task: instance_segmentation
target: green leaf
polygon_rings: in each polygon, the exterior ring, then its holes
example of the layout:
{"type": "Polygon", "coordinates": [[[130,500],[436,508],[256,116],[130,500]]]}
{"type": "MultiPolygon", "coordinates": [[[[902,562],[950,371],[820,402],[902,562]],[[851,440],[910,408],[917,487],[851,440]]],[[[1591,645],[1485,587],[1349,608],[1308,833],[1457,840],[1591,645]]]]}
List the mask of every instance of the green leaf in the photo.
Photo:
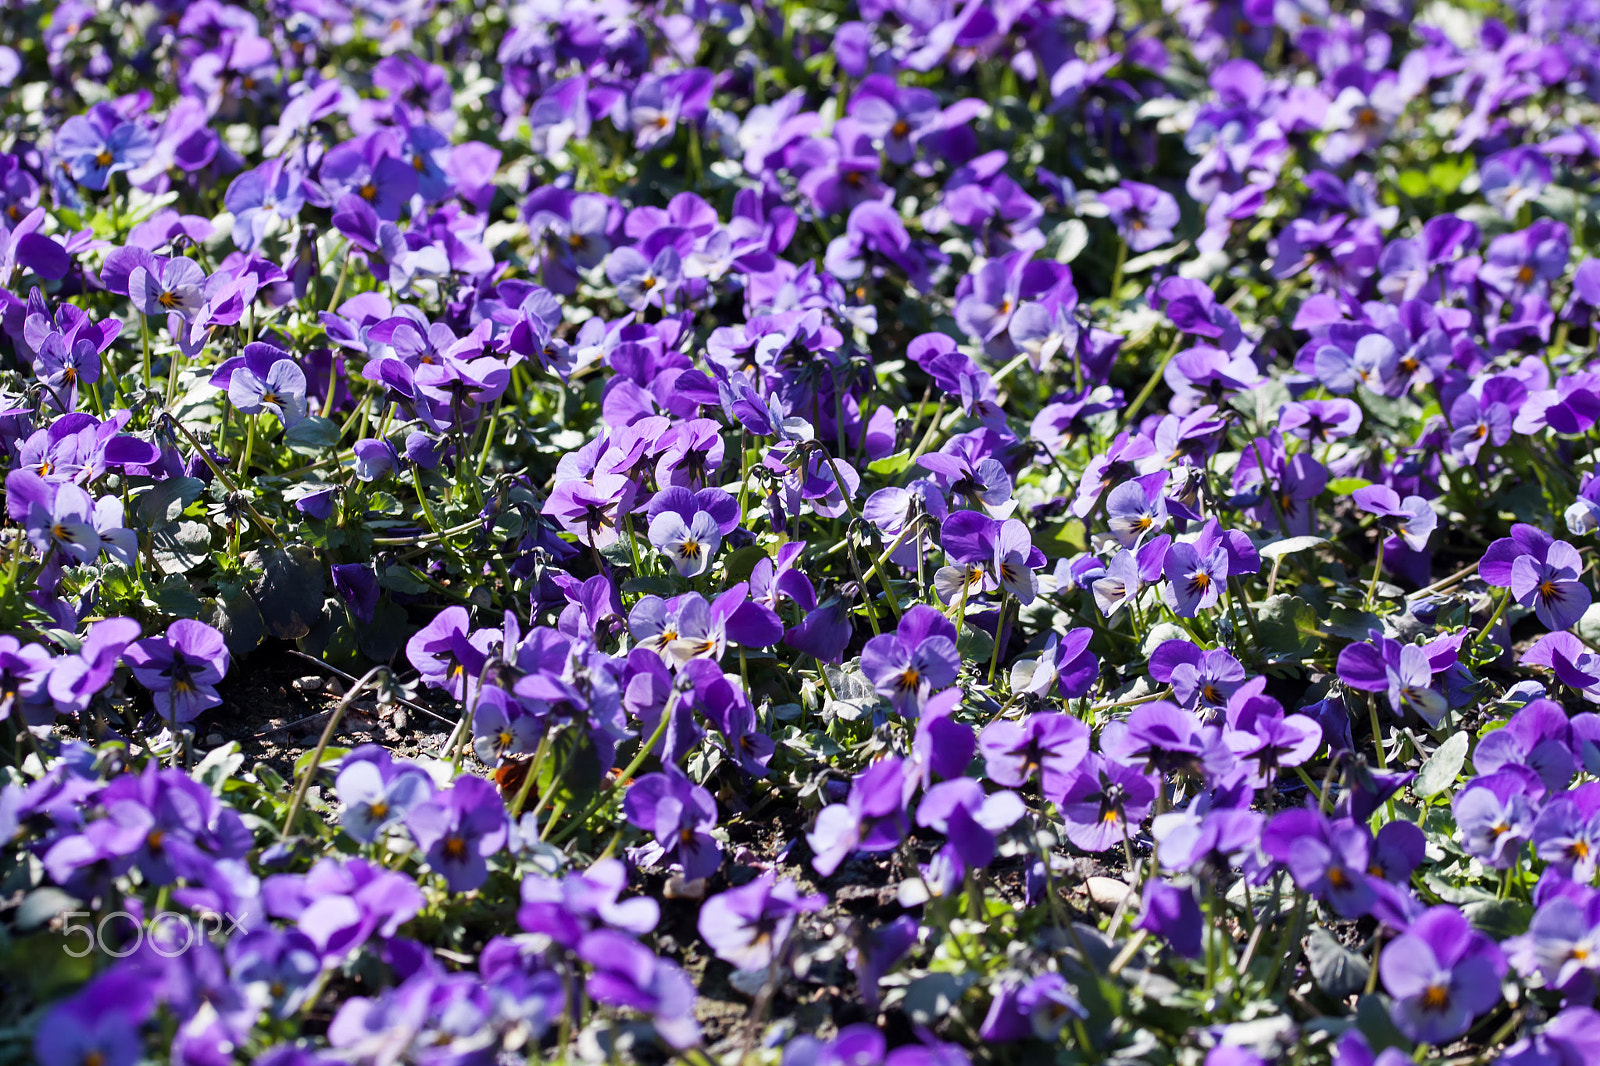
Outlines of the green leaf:
{"type": "Polygon", "coordinates": [[[1372,629],[1382,629],[1382,620],[1374,613],[1342,605],[1335,605],[1330,609],[1327,629],[1331,634],[1355,641],[1363,641],[1368,640],[1372,629]]]}
{"type": "Polygon", "coordinates": [[[1254,424],[1263,433],[1270,427],[1276,424],[1281,407],[1292,398],[1286,385],[1280,380],[1269,380],[1256,387],[1232,397],[1229,402],[1231,406],[1253,420],[1254,424]]]}
{"type": "Polygon", "coordinates": [[[1413,790],[1418,796],[1429,798],[1446,790],[1453,784],[1463,768],[1468,751],[1469,737],[1466,732],[1459,731],[1451,734],[1423,764],[1413,785],[1413,790]]]}
{"type": "Polygon", "coordinates": [[[1373,484],[1366,479],[1358,477],[1344,477],[1330,480],[1327,485],[1327,490],[1337,495],[1347,496],[1359,489],[1373,484]]]}
{"type": "Polygon", "coordinates": [[[961,1000],[965,992],[978,978],[977,974],[930,973],[912,980],[907,986],[902,1008],[915,1024],[931,1026],[950,1016],[961,1000]]]}
{"type": "Polygon", "coordinates": [[[1326,538],[1311,536],[1297,536],[1270,543],[1259,549],[1259,553],[1263,558],[1272,559],[1297,553],[1314,548],[1327,542],[1326,538]]]}
{"type": "Polygon", "coordinates": [[[297,423],[285,433],[284,438],[290,449],[298,454],[312,454],[337,446],[340,436],[339,426],[331,420],[317,416],[308,416],[297,423]]]}
{"type": "Polygon", "coordinates": [[[1130,277],[1155,267],[1164,265],[1177,258],[1189,249],[1191,242],[1184,240],[1168,247],[1160,248],[1129,259],[1124,265],[1124,277],[1130,277]]]}
{"type": "Polygon", "coordinates": [[[1441,195],[1449,195],[1455,193],[1464,181],[1475,169],[1473,163],[1464,156],[1453,159],[1445,159],[1430,165],[1428,172],[1428,180],[1434,192],[1441,195]]]}
{"type": "Polygon", "coordinates": [[[250,591],[259,608],[268,633],[280,639],[298,639],[307,635],[322,619],[326,584],[323,569],[311,549],[295,544],[287,548],[269,547],[246,554],[245,563],[253,569],[259,569],[260,575],[250,591]]]}
{"type": "Polygon", "coordinates": [[[1532,907],[1527,901],[1493,899],[1468,904],[1462,907],[1462,912],[1475,927],[1491,936],[1497,941],[1526,932],[1532,916],[1532,907]]]}
{"type": "Polygon", "coordinates": [[[178,520],[187,506],[199,498],[205,487],[203,482],[196,478],[188,477],[168,478],[158,483],[138,498],[134,508],[136,516],[147,528],[154,529],[178,520]]]}
{"type": "Polygon", "coordinates": [[[730,554],[724,564],[726,581],[730,585],[746,580],[760,560],[768,557],[765,549],[757,545],[748,545],[730,554]]]}
{"type": "Polygon", "coordinates": [[[46,886],[33,890],[24,897],[13,918],[19,930],[27,931],[39,927],[61,915],[80,909],[80,900],[59,888],[46,886]]]}
{"type": "Polygon", "coordinates": [[[180,618],[198,618],[203,611],[203,603],[193,590],[188,580],[183,576],[174,574],[166,578],[150,593],[156,605],[165,613],[180,618]]]}
{"type": "Polygon", "coordinates": [[[1325,992],[1338,1000],[1359,992],[1365,987],[1370,971],[1368,960],[1341,944],[1326,928],[1319,926],[1313,930],[1306,947],[1306,955],[1314,982],[1325,992]]]}
{"type": "Polygon", "coordinates": [[[1268,661],[1293,661],[1303,659],[1315,654],[1321,641],[1316,632],[1320,627],[1316,611],[1303,599],[1292,594],[1278,593],[1255,607],[1258,633],[1262,650],[1267,653],[1268,661]]]}
{"type": "Polygon", "coordinates": [[[675,587],[669,578],[648,575],[628,579],[622,586],[622,592],[630,594],[651,594],[667,598],[674,594],[675,587]]]}
{"type": "Polygon", "coordinates": [[[964,660],[980,663],[985,672],[992,656],[995,638],[983,630],[964,623],[960,631],[958,641],[958,650],[964,660]]]}
{"type": "Polygon", "coordinates": [[[201,565],[206,559],[210,550],[211,530],[205,523],[192,521],[180,521],[168,524],[152,533],[152,548],[158,567],[163,573],[172,574],[187,572],[201,565]]]}
{"type": "Polygon", "coordinates": [[[281,774],[271,766],[263,762],[257,762],[251,770],[257,781],[267,793],[276,796],[281,794],[287,796],[288,786],[281,774]]]}
{"type": "Polygon", "coordinates": [[[1080,219],[1073,218],[1064,221],[1050,232],[1046,250],[1055,261],[1062,263],[1072,263],[1089,245],[1090,232],[1086,224],[1080,219]]]}
{"type": "Polygon", "coordinates": [[[392,564],[386,568],[380,579],[381,587],[408,595],[419,595],[428,591],[429,586],[415,576],[409,567],[402,564],[392,564]]]}
{"type": "Polygon", "coordinates": [[[381,491],[372,493],[367,499],[366,508],[370,513],[389,515],[399,515],[405,512],[405,507],[399,499],[390,493],[381,491]]]}
{"type": "Polygon", "coordinates": [[[1412,1044],[1396,1027],[1384,997],[1374,994],[1362,996],[1357,1004],[1356,1024],[1375,1053],[1394,1047],[1401,1048],[1409,1056],[1412,1044]]]}
{"type": "Polygon", "coordinates": [[[212,601],[204,619],[223,634],[229,651],[236,656],[242,656],[257,647],[265,637],[265,622],[255,601],[243,588],[223,588],[216,599],[212,601]]]}
{"type": "MultiPolygon", "coordinates": [[[[348,753],[348,748],[329,745],[324,751],[322,758],[319,763],[319,769],[329,769],[344,758],[348,753]]],[[[315,752],[314,748],[303,753],[295,762],[294,771],[296,778],[300,777],[310,765],[315,752]]]]}
{"type": "Polygon", "coordinates": [[[370,623],[355,622],[354,628],[360,652],[373,662],[386,662],[399,652],[415,629],[410,623],[407,611],[384,597],[379,604],[370,623]]]}
{"type": "Polygon", "coordinates": [[[868,470],[873,473],[888,476],[899,474],[910,465],[910,450],[906,449],[889,456],[868,463],[868,470]]]}
{"type": "Polygon", "coordinates": [[[193,772],[195,779],[208,786],[215,795],[220,795],[225,782],[234,776],[243,764],[245,758],[237,741],[229,741],[209,752],[193,772]]]}
{"type": "Polygon", "coordinates": [[[1428,175],[1418,170],[1404,170],[1397,175],[1397,184],[1402,193],[1411,198],[1423,198],[1429,195],[1433,187],[1428,175]]]}

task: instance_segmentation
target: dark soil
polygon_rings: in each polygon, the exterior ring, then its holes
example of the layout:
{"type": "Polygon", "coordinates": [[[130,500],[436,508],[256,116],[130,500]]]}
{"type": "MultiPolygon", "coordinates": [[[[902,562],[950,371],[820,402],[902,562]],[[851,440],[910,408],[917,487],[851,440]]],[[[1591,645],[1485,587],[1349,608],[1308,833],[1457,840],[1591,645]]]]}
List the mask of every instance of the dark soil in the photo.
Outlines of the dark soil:
{"type": "MultiPolygon", "coordinates": [[[[268,642],[236,665],[218,688],[224,705],[200,717],[194,724],[197,748],[204,752],[231,740],[239,743],[248,767],[263,761],[289,780],[295,760],[315,747],[337,703],[351,683],[291,652],[289,642],[268,642]]],[[[459,712],[450,701],[435,701],[424,691],[413,702],[433,707],[434,715],[396,704],[381,705],[368,693],[350,703],[329,745],[346,748],[366,743],[380,743],[397,756],[441,755],[459,712]]]]}

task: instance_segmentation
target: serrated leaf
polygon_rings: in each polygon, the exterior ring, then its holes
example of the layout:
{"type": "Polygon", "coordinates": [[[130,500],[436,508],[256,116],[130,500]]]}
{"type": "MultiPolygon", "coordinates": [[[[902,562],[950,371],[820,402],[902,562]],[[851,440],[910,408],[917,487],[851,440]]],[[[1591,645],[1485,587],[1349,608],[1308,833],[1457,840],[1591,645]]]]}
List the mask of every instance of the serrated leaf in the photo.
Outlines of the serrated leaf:
{"type": "Polygon", "coordinates": [[[265,624],[255,600],[241,588],[227,589],[212,602],[203,619],[222,633],[230,652],[236,656],[242,656],[257,647],[265,637],[265,624]]]}
{"type": "Polygon", "coordinates": [[[873,461],[868,464],[868,470],[873,473],[888,476],[896,475],[906,469],[910,462],[910,450],[908,449],[873,461]]]}
{"type": "Polygon", "coordinates": [[[1469,738],[1467,732],[1453,732],[1423,764],[1413,785],[1413,789],[1420,797],[1429,798],[1444,791],[1454,784],[1464,765],[1469,745],[1469,738]]]}
{"type": "Polygon", "coordinates": [[[1363,641],[1370,639],[1370,632],[1375,629],[1382,630],[1383,622],[1376,614],[1336,604],[1331,610],[1327,626],[1327,631],[1337,636],[1352,640],[1363,641]]]}
{"type": "Polygon", "coordinates": [[[1532,916],[1532,905],[1526,901],[1510,899],[1492,899],[1467,904],[1462,907],[1462,912],[1475,927],[1498,941],[1526,932],[1532,916]]]}
{"type": "Polygon", "coordinates": [[[380,578],[380,586],[386,589],[408,595],[419,595],[426,592],[429,587],[426,583],[417,578],[410,568],[402,564],[394,564],[387,567],[380,578]]]}
{"type": "Polygon", "coordinates": [[[1303,599],[1292,594],[1278,593],[1256,606],[1256,627],[1262,649],[1272,661],[1298,660],[1314,655],[1321,641],[1316,632],[1320,627],[1319,620],[1313,608],[1303,599]]]}
{"type": "Polygon", "coordinates": [[[243,764],[245,758],[237,741],[230,741],[209,752],[193,772],[195,779],[208,786],[214,794],[220,795],[224,783],[235,774],[243,764]]]}
{"type": "MultiPolygon", "coordinates": [[[[347,755],[349,749],[330,745],[324,751],[323,756],[318,765],[320,769],[327,769],[332,767],[347,755]]],[[[295,762],[294,771],[296,778],[300,777],[310,765],[316,748],[303,753],[295,762]]]]}
{"type": "Polygon", "coordinates": [[[671,597],[674,593],[674,586],[670,579],[659,576],[640,576],[626,580],[622,586],[622,592],[629,594],[653,594],[664,598],[671,597]]]}
{"type": "Polygon", "coordinates": [[[960,630],[958,641],[958,651],[964,660],[983,663],[986,670],[987,664],[993,653],[994,637],[986,631],[965,623],[960,630]]]}
{"type": "Polygon", "coordinates": [[[186,477],[164,479],[139,497],[134,506],[135,514],[147,528],[154,529],[175,521],[181,516],[185,508],[199,498],[205,487],[204,483],[196,478],[186,477]]]}
{"type": "Polygon", "coordinates": [[[279,639],[298,639],[308,634],[322,619],[326,584],[323,569],[310,549],[297,545],[284,549],[270,547],[248,553],[245,558],[247,565],[261,573],[250,591],[259,608],[268,632],[279,639]]]}
{"type": "Polygon", "coordinates": [[[314,453],[337,446],[340,437],[339,426],[331,420],[316,416],[308,416],[297,423],[285,433],[284,438],[290,449],[297,453],[314,453]]]}
{"type": "Polygon", "coordinates": [[[1312,976],[1319,988],[1337,1000],[1363,990],[1368,979],[1370,968],[1368,960],[1344,946],[1324,927],[1319,926],[1313,930],[1306,947],[1306,955],[1312,976]]]}
{"type": "Polygon", "coordinates": [[[193,590],[187,579],[180,575],[175,574],[168,577],[151,591],[151,598],[164,613],[181,618],[198,618],[203,611],[203,603],[193,590]]]}
{"type": "Polygon", "coordinates": [[[730,585],[746,580],[760,560],[768,557],[765,549],[757,545],[748,545],[731,553],[725,561],[725,581],[730,585]]]}
{"type": "Polygon", "coordinates": [[[1297,536],[1273,542],[1259,549],[1259,553],[1263,558],[1272,559],[1294,554],[1314,548],[1327,542],[1326,538],[1311,536],[1297,536]]]}
{"type": "Polygon", "coordinates": [[[192,521],[179,521],[167,525],[152,534],[152,548],[158,567],[163,573],[174,574],[186,572],[200,566],[210,553],[211,530],[205,523],[192,521]]]}

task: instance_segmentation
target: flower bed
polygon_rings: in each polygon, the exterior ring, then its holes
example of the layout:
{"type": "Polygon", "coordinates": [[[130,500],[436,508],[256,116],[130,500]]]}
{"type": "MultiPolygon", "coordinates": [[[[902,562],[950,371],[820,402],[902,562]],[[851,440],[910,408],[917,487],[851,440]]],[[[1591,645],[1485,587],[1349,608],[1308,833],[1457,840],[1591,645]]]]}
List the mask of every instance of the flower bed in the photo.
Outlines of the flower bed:
{"type": "Polygon", "coordinates": [[[493,1064],[532,1061],[836,1064],[1586,1064],[1600,1061],[1600,606],[1593,604],[1600,271],[1592,247],[1600,41],[1592,8],[1573,2],[1329,8],[1319,0],[1086,3],[472,3],[462,0],[55,1],[0,6],[0,432],[6,507],[0,567],[0,1059],[56,1066],[493,1064]]]}

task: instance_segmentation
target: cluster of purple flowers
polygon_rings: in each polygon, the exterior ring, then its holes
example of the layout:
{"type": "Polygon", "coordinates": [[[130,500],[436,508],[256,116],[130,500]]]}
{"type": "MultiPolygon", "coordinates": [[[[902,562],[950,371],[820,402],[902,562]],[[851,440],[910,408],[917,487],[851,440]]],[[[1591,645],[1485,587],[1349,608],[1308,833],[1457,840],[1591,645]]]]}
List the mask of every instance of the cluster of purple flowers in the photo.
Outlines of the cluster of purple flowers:
{"type": "Polygon", "coordinates": [[[1104,0],[444,4],[433,0],[54,0],[2,7],[0,57],[0,444],[9,527],[0,543],[0,914],[8,960],[45,901],[129,915],[149,936],[19,1002],[44,1065],[486,1063],[579,1050],[585,1057],[954,1066],[1022,1041],[1018,1056],[1233,1065],[1422,1061],[1459,1053],[1526,1066],[1594,1061],[1600,982],[1600,675],[1590,537],[1600,530],[1600,382],[1592,198],[1600,40],[1593,0],[1516,0],[1490,10],[1293,0],[1174,0],[1145,12],[1104,0]],[[244,731],[231,696],[281,644],[353,674],[314,752],[276,769],[199,736],[244,731]],[[368,689],[455,726],[415,757],[334,738],[368,689]],[[751,1007],[730,1036],[702,997],[723,978],[751,1007]],[[165,907],[233,924],[175,949],[165,907]],[[827,999],[837,1024],[803,1033],[827,999]]]}

